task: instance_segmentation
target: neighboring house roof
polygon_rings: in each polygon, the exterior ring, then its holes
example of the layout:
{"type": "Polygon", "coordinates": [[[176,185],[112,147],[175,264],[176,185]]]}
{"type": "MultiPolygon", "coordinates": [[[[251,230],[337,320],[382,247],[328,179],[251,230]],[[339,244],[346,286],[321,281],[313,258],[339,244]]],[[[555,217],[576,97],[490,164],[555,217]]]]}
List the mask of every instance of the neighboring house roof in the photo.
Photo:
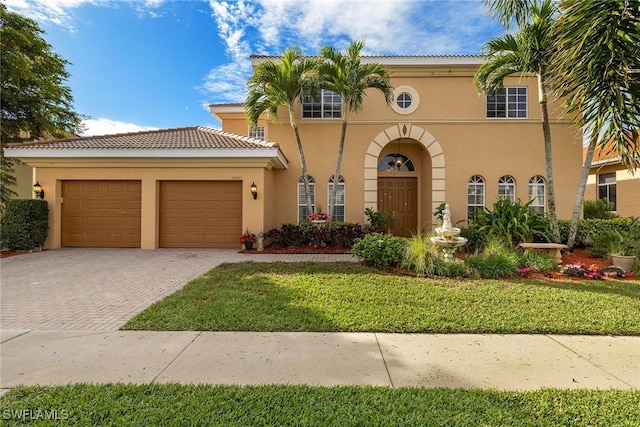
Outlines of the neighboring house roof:
{"type": "MultiPolygon", "coordinates": [[[[622,159],[619,152],[615,148],[614,141],[609,141],[603,146],[595,149],[591,165],[593,167],[599,167],[604,165],[622,163],[622,159]]],[[[585,159],[589,147],[584,146],[583,149],[583,159],[585,159]]],[[[637,143],[640,148],[640,136],[637,143]]]]}
{"type": "Polygon", "coordinates": [[[218,103],[216,104],[210,104],[209,107],[211,113],[217,117],[218,117],[216,113],[245,113],[244,103],[218,103]]]}
{"type": "Polygon", "coordinates": [[[287,168],[288,161],[276,143],[238,135],[211,128],[198,126],[172,129],[167,129],[110,135],[85,137],[57,140],[46,142],[35,142],[7,145],[4,152],[8,157],[29,158],[39,158],[48,157],[54,158],[122,157],[191,158],[220,157],[231,158],[272,157],[278,161],[276,167],[287,168]]]}

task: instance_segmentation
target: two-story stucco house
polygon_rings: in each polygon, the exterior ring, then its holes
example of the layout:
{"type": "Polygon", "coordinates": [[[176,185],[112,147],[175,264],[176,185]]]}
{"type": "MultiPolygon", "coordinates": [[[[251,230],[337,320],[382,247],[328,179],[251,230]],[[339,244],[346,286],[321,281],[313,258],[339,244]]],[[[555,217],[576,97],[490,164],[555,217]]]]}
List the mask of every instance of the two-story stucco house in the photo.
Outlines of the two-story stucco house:
{"type": "MultiPolygon", "coordinates": [[[[212,104],[210,110],[222,122],[222,130],[197,127],[75,139],[23,145],[5,149],[8,156],[17,157],[36,168],[34,180],[40,181],[50,205],[50,233],[46,247],[75,246],[127,246],[151,249],[162,247],[239,247],[238,237],[246,227],[255,232],[301,221],[306,215],[298,152],[288,116],[283,112],[278,119],[262,118],[251,134],[242,104],[212,104]],[[251,189],[253,183],[258,190],[254,198],[251,189]]],[[[454,222],[465,219],[477,209],[491,206],[499,196],[526,201],[534,198],[534,210],[546,211],[544,154],[536,78],[528,76],[508,78],[505,89],[492,98],[477,93],[472,79],[483,58],[475,56],[382,56],[362,58],[384,64],[390,70],[395,102],[388,106],[380,93],[370,91],[361,112],[350,115],[335,219],[363,223],[365,208],[395,212],[395,233],[402,235],[433,229],[433,211],[442,201],[450,204],[454,222]]],[[[308,168],[315,207],[326,211],[335,165],[341,125],[340,98],[329,92],[303,102],[296,113],[308,168]]],[[[581,171],[582,136],[564,115],[559,102],[551,101],[550,106],[558,216],[569,218],[581,171]]],[[[278,58],[253,56],[253,64],[278,58]]]]}

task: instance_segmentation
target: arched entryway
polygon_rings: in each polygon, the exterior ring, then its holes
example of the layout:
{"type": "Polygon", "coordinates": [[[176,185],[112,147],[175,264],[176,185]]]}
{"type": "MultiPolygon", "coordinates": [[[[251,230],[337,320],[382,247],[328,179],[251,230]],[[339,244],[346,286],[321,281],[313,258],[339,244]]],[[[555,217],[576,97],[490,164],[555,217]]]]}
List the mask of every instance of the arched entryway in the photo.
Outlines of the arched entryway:
{"type": "Polygon", "coordinates": [[[381,198],[386,196],[379,191],[389,191],[392,197],[403,198],[400,202],[395,201],[395,206],[399,203],[407,209],[417,211],[416,225],[411,224],[410,214],[403,213],[403,219],[399,226],[398,234],[407,234],[434,222],[432,214],[439,205],[445,201],[445,160],[443,151],[438,141],[426,130],[408,123],[401,123],[386,129],[378,134],[369,145],[365,158],[364,179],[364,208],[371,208],[375,210],[391,209],[387,206],[382,206],[381,198]],[[385,156],[396,154],[404,155],[403,151],[394,148],[398,141],[410,141],[423,147],[429,161],[424,163],[427,171],[410,171],[406,169],[397,174],[387,171],[379,171],[380,162],[385,160],[385,156]],[[416,197],[416,207],[412,207],[413,201],[412,197],[416,197]],[[394,144],[386,149],[387,145],[394,144]]]}

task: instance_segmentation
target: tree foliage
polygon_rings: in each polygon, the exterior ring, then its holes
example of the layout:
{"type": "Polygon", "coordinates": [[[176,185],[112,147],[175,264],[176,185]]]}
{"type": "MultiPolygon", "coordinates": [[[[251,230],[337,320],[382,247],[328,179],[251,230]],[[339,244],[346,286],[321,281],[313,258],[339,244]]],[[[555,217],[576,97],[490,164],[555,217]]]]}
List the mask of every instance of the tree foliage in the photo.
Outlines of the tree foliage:
{"type": "Polygon", "coordinates": [[[497,12],[498,3],[510,3],[502,7],[509,6],[519,10],[519,14],[509,8],[504,13],[514,13],[518,22],[518,31],[514,34],[506,34],[491,40],[484,45],[483,52],[486,59],[477,72],[475,78],[476,87],[484,92],[491,93],[503,86],[504,79],[513,74],[533,74],[537,76],[539,89],[539,102],[541,107],[543,140],[544,144],[547,194],[547,203],[555,241],[559,242],[560,236],[556,212],[555,189],[553,175],[551,133],[547,103],[547,84],[553,49],[553,28],[556,11],[552,0],[543,0],[539,2],[533,2],[527,6],[527,2],[521,2],[518,9],[510,2],[496,2],[492,5],[497,12]]]}
{"type": "MultiPolygon", "coordinates": [[[[2,71],[0,81],[1,110],[0,141],[3,149],[6,143],[19,142],[24,139],[44,137],[60,137],[68,133],[75,133],[81,130],[81,121],[83,117],[74,110],[71,90],[65,83],[69,76],[66,67],[69,63],[53,51],[51,45],[44,40],[43,31],[36,22],[8,10],[5,4],[0,3],[0,66],[2,71]]],[[[2,179],[0,199],[3,205],[6,199],[12,195],[8,185],[15,181],[12,171],[13,161],[1,155],[2,179]]]]}
{"type": "Polygon", "coordinates": [[[364,40],[351,42],[343,54],[332,47],[328,46],[321,49],[319,59],[318,85],[341,96],[342,102],[342,125],[332,189],[329,198],[329,216],[331,221],[334,215],[337,191],[344,149],[349,112],[356,112],[362,109],[366,94],[369,89],[375,89],[382,93],[387,104],[393,99],[393,89],[390,82],[390,73],[384,65],[377,63],[361,63],[361,53],[365,45],[364,40]]]}
{"type": "Polygon", "coordinates": [[[294,112],[295,102],[301,102],[309,92],[311,84],[316,68],[316,61],[303,56],[299,49],[290,48],[286,50],[278,61],[267,61],[260,64],[256,67],[253,74],[249,79],[247,85],[247,96],[244,104],[250,125],[255,126],[259,117],[264,113],[268,113],[276,119],[279,107],[286,107],[289,114],[290,123],[295,135],[300,159],[308,213],[312,213],[312,207],[308,175],[303,147],[294,112]]]}

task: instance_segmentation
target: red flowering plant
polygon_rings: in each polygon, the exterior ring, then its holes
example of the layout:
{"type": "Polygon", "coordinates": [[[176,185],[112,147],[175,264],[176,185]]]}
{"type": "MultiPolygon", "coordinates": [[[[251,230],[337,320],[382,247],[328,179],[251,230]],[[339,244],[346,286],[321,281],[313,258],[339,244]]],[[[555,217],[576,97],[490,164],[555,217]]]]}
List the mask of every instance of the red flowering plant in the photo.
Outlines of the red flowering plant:
{"type": "Polygon", "coordinates": [[[327,221],[329,217],[328,216],[326,213],[321,212],[317,213],[312,213],[306,216],[309,221],[320,221],[322,220],[327,221]]]}
{"type": "Polygon", "coordinates": [[[240,243],[244,244],[245,243],[252,243],[256,242],[256,235],[254,234],[247,228],[247,229],[240,237],[240,243]]]}

